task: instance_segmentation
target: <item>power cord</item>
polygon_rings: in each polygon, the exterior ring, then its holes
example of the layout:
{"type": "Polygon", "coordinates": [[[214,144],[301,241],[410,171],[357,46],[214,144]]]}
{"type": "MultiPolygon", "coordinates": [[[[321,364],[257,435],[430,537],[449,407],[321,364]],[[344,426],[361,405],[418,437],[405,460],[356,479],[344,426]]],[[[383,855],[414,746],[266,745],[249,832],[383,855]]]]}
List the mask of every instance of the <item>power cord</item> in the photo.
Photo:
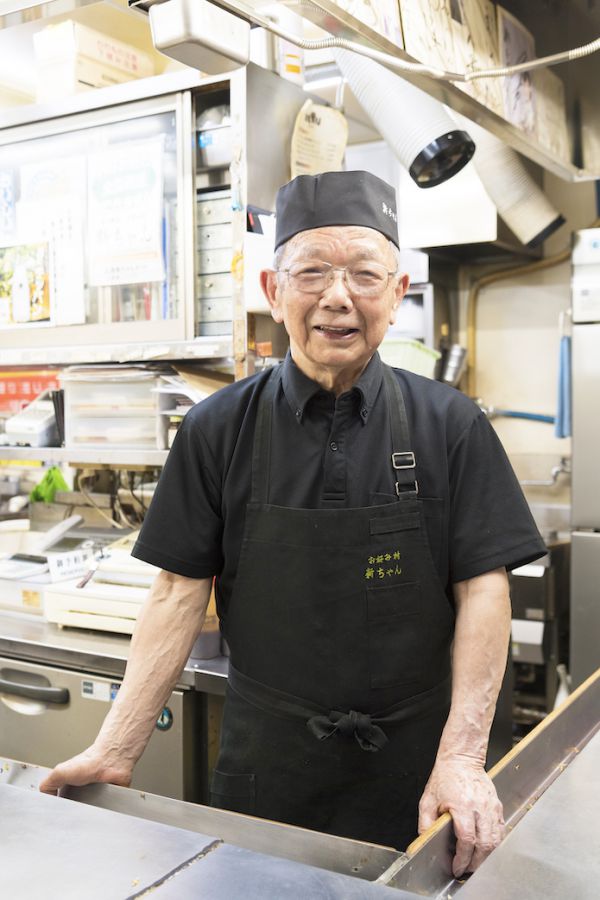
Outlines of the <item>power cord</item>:
{"type": "Polygon", "coordinates": [[[83,480],[91,478],[95,478],[96,476],[95,470],[83,469],[77,475],[76,480],[77,488],[89,505],[96,509],[97,512],[113,527],[117,529],[123,529],[125,526],[117,522],[98,506],[91,495],[87,491],[83,485],[83,480]]]}

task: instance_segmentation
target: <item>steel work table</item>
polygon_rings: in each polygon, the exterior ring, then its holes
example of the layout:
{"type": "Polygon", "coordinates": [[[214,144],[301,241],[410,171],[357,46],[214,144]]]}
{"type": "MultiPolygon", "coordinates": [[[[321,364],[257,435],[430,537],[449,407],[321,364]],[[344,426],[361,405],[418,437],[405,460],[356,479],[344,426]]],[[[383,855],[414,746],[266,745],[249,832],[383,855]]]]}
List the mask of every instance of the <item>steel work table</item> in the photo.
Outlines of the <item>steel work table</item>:
{"type": "MultiPolygon", "coordinates": [[[[129,650],[130,636],[73,628],[60,628],[38,616],[0,611],[0,655],[83,670],[92,673],[111,674],[121,678],[124,674],[129,650]]],[[[196,689],[203,692],[224,695],[228,669],[228,659],[220,656],[213,659],[188,661],[179,681],[180,686],[196,689]]]]}
{"type": "Polygon", "coordinates": [[[243,896],[247,900],[262,900],[266,897],[284,896],[290,900],[387,900],[414,895],[296,862],[267,856],[226,844],[218,838],[26,790],[0,783],[0,819],[11,826],[4,828],[0,849],[0,895],[15,900],[81,900],[114,900],[142,896],[149,891],[156,898],[228,900],[243,896]]]}
{"type": "Polygon", "coordinates": [[[0,846],[0,896],[18,900],[123,900],[150,894],[164,900],[237,900],[263,900],[268,897],[284,897],[289,900],[416,900],[416,894],[373,883],[400,854],[391,849],[313,832],[107,785],[67,790],[73,799],[43,795],[36,788],[47,769],[0,759],[0,820],[7,823],[0,846]],[[219,834],[272,847],[275,856],[231,843],[219,834]],[[323,866],[302,862],[305,857],[323,866]]]}
{"type": "Polygon", "coordinates": [[[600,829],[598,825],[600,806],[600,732],[598,732],[546,791],[480,869],[475,872],[460,891],[460,900],[485,897],[491,900],[595,900],[599,895],[600,873],[600,829]]]}
{"type": "MultiPolygon", "coordinates": [[[[38,794],[37,785],[46,770],[0,758],[0,819],[10,823],[0,843],[0,894],[13,900],[121,898],[141,896],[149,890],[165,898],[207,897],[211,900],[252,900],[272,896],[339,900],[430,897],[445,900],[464,894],[464,900],[563,900],[595,900],[600,873],[600,836],[596,824],[600,800],[600,669],[490,771],[504,807],[509,833],[502,844],[470,879],[458,883],[451,877],[452,825],[447,814],[403,852],[328,835],[110,785],[71,788],[58,800],[38,794]],[[103,887],[97,895],[89,891],[90,883],[103,887]]],[[[20,655],[37,652],[34,637],[48,625],[28,622],[28,633],[2,637],[4,653],[10,647],[20,655]]],[[[87,652],[90,665],[107,657],[98,643],[104,636],[91,636],[87,652]]],[[[69,641],[73,634],[48,636],[43,652],[66,654],[70,648],[55,645],[56,637],[69,641]]]]}

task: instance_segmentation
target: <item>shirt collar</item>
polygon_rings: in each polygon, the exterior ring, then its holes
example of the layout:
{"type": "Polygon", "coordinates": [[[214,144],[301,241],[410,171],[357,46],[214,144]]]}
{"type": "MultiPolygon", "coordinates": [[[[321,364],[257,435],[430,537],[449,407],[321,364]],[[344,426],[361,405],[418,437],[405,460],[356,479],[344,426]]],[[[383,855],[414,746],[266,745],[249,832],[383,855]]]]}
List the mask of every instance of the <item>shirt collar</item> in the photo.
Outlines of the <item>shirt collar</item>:
{"type": "MultiPolygon", "coordinates": [[[[297,421],[301,423],[306,406],[311,399],[322,390],[319,384],[304,374],[294,362],[289,351],[283,363],[282,378],[283,390],[287,401],[297,421]]],[[[376,352],[352,389],[359,397],[358,412],[364,425],[367,421],[381,387],[383,376],[383,366],[380,355],[376,352]]]]}

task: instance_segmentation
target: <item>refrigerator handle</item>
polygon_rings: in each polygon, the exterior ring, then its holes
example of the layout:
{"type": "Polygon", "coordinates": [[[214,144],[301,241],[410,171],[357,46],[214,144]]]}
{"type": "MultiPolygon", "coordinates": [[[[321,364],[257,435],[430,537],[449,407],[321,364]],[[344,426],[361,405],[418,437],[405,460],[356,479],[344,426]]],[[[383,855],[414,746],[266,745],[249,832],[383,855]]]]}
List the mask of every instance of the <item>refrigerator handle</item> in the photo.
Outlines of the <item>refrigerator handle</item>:
{"type": "Polygon", "coordinates": [[[30,699],[64,705],[69,702],[70,695],[68,688],[35,686],[9,681],[4,679],[0,679],[0,693],[10,694],[30,699]]]}

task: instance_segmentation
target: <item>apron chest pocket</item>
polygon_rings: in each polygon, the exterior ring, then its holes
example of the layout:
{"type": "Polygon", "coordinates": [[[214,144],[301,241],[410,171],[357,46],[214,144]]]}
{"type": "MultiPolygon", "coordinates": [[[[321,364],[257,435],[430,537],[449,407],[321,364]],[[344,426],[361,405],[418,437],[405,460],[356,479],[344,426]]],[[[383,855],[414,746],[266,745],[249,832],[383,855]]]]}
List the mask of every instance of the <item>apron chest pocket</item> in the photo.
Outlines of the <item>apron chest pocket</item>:
{"type": "Polygon", "coordinates": [[[254,774],[228,774],[214,769],[210,793],[210,802],[212,806],[245,814],[253,814],[255,806],[256,778],[254,774]]]}
{"type": "Polygon", "coordinates": [[[419,682],[421,674],[420,661],[423,654],[421,614],[421,586],[419,582],[411,582],[367,589],[367,601],[370,683],[371,688],[383,688],[419,682]]]}

